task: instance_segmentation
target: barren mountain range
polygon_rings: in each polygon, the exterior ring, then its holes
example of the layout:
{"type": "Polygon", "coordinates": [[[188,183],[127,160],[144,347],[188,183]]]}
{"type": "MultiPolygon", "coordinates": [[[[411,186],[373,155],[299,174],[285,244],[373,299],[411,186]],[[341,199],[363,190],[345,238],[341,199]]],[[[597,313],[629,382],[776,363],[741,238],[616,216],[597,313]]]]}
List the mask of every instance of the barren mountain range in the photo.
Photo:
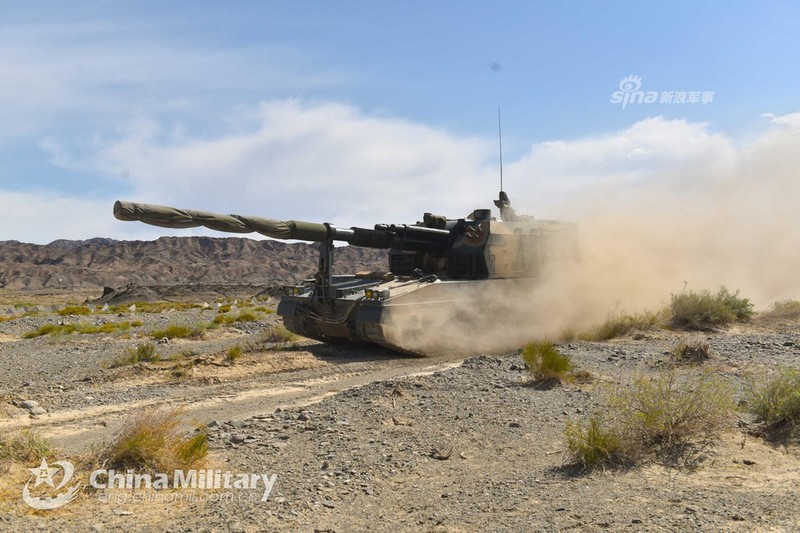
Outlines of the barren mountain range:
{"type": "MultiPolygon", "coordinates": [[[[15,241],[0,241],[0,288],[15,289],[118,287],[130,283],[146,285],[190,284],[222,284],[231,283],[260,285],[298,281],[316,272],[318,259],[318,244],[288,243],[271,240],[255,240],[243,238],[181,237],[163,237],[153,241],[121,241],[99,238],[82,241],[58,240],[46,245],[28,244],[15,241]]],[[[347,246],[336,249],[335,271],[342,274],[363,270],[386,269],[386,251],[347,246]]]]}

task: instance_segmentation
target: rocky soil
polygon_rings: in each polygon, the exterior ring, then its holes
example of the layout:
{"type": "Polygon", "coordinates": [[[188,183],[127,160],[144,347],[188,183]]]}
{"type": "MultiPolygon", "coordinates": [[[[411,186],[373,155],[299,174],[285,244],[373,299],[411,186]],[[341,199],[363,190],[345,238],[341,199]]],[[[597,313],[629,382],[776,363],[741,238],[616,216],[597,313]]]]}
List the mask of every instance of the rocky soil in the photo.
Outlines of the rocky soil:
{"type": "Polygon", "coordinates": [[[293,344],[265,340],[278,318],[266,313],[257,321],[211,328],[202,340],[177,339],[156,345],[164,362],[109,369],[104,362],[149,339],[148,333],[171,324],[195,325],[213,320],[214,308],[148,314],[138,311],[67,318],[48,313],[0,322],[0,431],[6,434],[31,425],[60,447],[60,457],[79,461],[137,412],[152,405],[184,408],[187,433],[195,422],[207,424],[211,445],[207,468],[233,472],[278,474],[268,501],[260,501],[263,490],[196,491],[194,501],[173,490],[171,502],[154,490],[84,490],[76,501],[54,511],[34,511],[21,502],[21,491],[34,465],[11,465],[0,483],[0,529],[11,531],[424,531],[643,530],[794,531],[800,526],[800,456],[795,446],[775,447],[747,433],[747,423],[734,421],[706,460],[689,470],[662,463],[584,475],[565,463],[564,426],[568,420],[581,420],[598,407],[607,388],[630,382],[634,376],[653,373],[670,364],[669,353],[681,340],[698,339],[708,343],[714,356],[696,371],[710,370],[739,385],[745,372],[778,365],[799,366],[800,324],[796,321],[757,322],[714,333],[696,334],[652,330],[601,343],[575,342],[559,346],[577,366],[596,375],[593,383],[534,388],[518,354],[420,358],[402,357],[371,346],[327,346],[303,339],[293,344]],[[123,333],[23,339],[21,335],[43,324],[61,321],[127,321],[138,319],[143,324],[123,333]],[[224,363],[225,350],[238,343],[246,353],[232,365],[224,363]]]}

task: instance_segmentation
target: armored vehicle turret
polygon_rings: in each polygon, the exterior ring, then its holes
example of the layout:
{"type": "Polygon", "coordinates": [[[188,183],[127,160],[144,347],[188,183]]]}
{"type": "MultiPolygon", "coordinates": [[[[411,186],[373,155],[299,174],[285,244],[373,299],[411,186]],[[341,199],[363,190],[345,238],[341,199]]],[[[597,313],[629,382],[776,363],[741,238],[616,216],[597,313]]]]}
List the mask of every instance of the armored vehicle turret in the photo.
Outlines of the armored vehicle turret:
{"type": "MultiPolygon", "coordinates": [[[[320,253],[318,270],[313,278],[289,287],[279,303],[278,311],[289,331],[326,342],[363,341],[376,343],[396,351],[424,355],[448,351],[455,345],[463,347],[464,335],[482,336],[480,313],[484,306],[494,305],[493,313],[502,313],[503,302],[484,297],[499,288],[506,294],[518,293],[517,288],[535,283],[545,269],[560,261],[577,259],[577,230],[574,224],[549,220],[540,220],[515,213],[505,192],[501,191],[494,203],[500,212],[500,219],[493,217],[490,209],[477,209],[464,218],[450,218],[425,212],[423,220],[412,224],[378,224],[371,228],[340,228],[330,224],[288,220],[282,221],[251,216],[229,215],[120,201],[114,204],[114,215],[118,220],[137,221],[168,228],[206,227],[223,232],[244,233],[256,232],[275,239],[292,239],[318,242],[320,253]],[[357,246],[388,250],[389,271],[334,275],[333,267],[336,240],[357,246]],[[454,331],[461,342],[450,344],[454,331]]],[[[469,346],[480,346],[479,342],[467,342],[469,346]]]]}

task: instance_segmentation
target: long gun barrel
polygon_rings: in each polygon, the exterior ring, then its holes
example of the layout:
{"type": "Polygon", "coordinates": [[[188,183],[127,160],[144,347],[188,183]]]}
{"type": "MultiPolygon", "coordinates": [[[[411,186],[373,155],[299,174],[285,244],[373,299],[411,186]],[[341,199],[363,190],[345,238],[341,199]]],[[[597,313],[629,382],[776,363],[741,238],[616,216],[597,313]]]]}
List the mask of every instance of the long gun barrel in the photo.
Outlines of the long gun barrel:
{"type": "Polygon", "coordinates": [[[451,235],[448,230],[406,225],[378,225],[376,229],[356,228],[338,228],[330,224],[290,220],[284,221],[253,216],[227,215],[195,210],[179,209],[171,207],[122,201],[116,201],[114,205],[114,217],[123,221],[138,221],[161,227],[176,228],[206,227],[218,231],[236,233],[258,233],[275,239],[291,239],[320,242],[343,241],[356,246],[384,249],[390,248],[419,251],[442,251],[446,249],[451,235]]]}

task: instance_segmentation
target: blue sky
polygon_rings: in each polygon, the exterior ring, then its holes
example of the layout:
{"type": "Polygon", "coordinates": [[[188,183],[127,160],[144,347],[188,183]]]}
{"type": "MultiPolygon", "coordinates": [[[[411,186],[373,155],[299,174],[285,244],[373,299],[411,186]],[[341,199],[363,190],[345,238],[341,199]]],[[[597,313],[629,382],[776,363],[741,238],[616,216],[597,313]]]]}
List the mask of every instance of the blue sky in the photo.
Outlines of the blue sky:
{"type": "Polygon", "coordinates": [[[426,210],[461,216],[488,203],[497,190],[496,107],[502,107],[507,190],[520,207],[548,216],[560,216],[564,198],[577,192],[667,179],[689,165],[711,173],[726,172],[778,131],[791,152],[799,122],[800,5],[792,2],[483,2],[214,2],[0,1],[0,238],[43,243],[59,238],[151,238],[164,234],[208,234],[212,232],[175,232],[118,222],[110,214],[115,198],[246,214],[329,221],[343,225],[414,221],[426,210]],[[627,75],[639,76],[643,91],[701,91],[714,94],[710,103],[612,105],[610,97],[627,75]]]}

